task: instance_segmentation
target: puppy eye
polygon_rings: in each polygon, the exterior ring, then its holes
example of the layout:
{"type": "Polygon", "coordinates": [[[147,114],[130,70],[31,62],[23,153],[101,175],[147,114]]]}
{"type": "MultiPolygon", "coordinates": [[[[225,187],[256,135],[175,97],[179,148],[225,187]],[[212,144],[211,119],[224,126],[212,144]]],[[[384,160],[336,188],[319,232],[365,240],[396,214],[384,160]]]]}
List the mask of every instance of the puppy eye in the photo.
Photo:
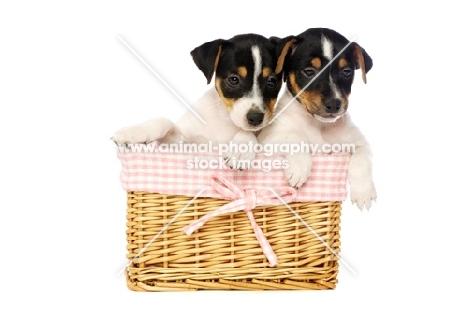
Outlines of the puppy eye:
{"type": "Polygon", "coordinates": [[[351,76],[352,72],[350,68],[344,68],[342,71],[343,76],[347,78],[349,78],[351,76]]]}
{"type": "Polygon", "coordinates": [[[315,73],[315,69],[311,68],[305,68],[307,69],[303,69],[302,72],[306,77],[312,77],[315,73]]]}
{"type": "Polygon", "coordinates": [[[269,77],[267,80],[267,85],[270,87],[275,87],[277,84],[277,78],[275,77],[269,77]]]}
{"type": "Polygon", "coordinates": [[[232,85],[238,85],[239,83],[239,78],[236,76],[232,76],[228,78],[228,82],[232,85]]]}

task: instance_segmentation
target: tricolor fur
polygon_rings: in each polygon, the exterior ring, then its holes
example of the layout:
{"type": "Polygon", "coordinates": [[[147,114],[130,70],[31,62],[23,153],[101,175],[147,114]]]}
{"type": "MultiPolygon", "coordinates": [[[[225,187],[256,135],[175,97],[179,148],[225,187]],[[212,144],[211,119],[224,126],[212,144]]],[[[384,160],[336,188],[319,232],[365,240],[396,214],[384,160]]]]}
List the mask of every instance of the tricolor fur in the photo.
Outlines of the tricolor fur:
{"type": "MultiPolygon", "coordinates": [[[[311,143],[320,145],[326,144],[354,144],[355,150],[351,157],[348,173],[352,202],[357,204],[358,208],[370,208],[372,201],[376,199],[376,193],[372,177],[372,166],[370,162],[371,150],[364,136],[361,132],[353,123],[347,112],[355,70],[360,69],[364,82],[366,82],[366,74],[372,67],[372,60],[365,50],[355,42],[350,43],[345,37],[333,30],[324,28],[310,29],[295,37],[295,42],[290,53],[285,61],[284,72],[287,88],[276,109],[278,113],[273,123],[262,131],[258,137],[259,143],[311,143]]],[[[285,170],[285,177],[291,186],[299,188],[307,181],[312,165],[312,156],[308,153],[297,153],[293,154],[284,154],[289,163],[289,167],[285,170]]]]}
{"type": "Polygon", "coordinates": [[[288,89],[294,97],[298,95],[297,99],[308,111],[321,121],[326,122],[334,122],[347,111],[349,97],[356,69],[361,69],[364,82],[366,82],[366,74],[372,67],[372,60],[364,49],[354,42],[350,44],[348,40],[340,34],[329,29],[316,28],[305,31],[296,38],[298,43],[294,48],[294,53],[287,63],[286,76],[288,89]],[[318,74],[336,55],[336,59],[322,72],[318,74]],[[348,45],[344,52],[342,49],[348,45]],[[313,78],[312,84],[308,85],[313,78]]]}
{"type": "MultiPolygon", "coordinates": [[[[278,94],[281,88],[282,72],[284,61],[294,39],[290,38],[280,39],[268,39],[258,34],[246,34],[236,36],[228,40],[220,39],[205,43],[194,49],[191,53],[193,59],[198,68],[202,71],[209,85],[214,75],[214,87],[206,92],[191,108],[207,123],[203,124],[190,110],[184,114],[175,125],[169,120],[165,118],[158,118],[119,130],[112,138],[118,144],[158,142],[214,143],[213,144],[230,142],[241,143],[257,142],[256,134],[269,123],[273,115],[278,94]]],[[[243,165],[247,162],[237,160],[252,160],[256,154],[229,153],[224,156],[229,165],[234,168],[243,169],[235,164],[243,165]]]]}
{"type": "Polygon", "coordinates": [[[287,41],[269,40],[259,35],[249,34],[236,36],[229,40],[221,39],[206,43],[190,52],[195,63],[204,74],[209,84],[215,73],[215,87],[234,124],[246,131],[257,131],[265,126],[271,120],[279,91],[281,87],[281,80],[283,61],[278,62],[278,56],[285,57],[278,54],[277,49],[281,51],[287,41]]]}

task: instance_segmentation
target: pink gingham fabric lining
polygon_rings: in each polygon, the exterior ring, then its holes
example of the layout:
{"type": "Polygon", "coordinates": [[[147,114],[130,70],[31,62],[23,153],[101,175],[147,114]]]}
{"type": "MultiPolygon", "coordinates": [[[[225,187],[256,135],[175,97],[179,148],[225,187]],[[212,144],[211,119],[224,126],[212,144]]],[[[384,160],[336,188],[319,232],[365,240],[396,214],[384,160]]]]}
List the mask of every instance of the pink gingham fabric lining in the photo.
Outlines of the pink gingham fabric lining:
{"type": "MultiPolygon", "coordinates": [[[[166,194],[183,195],[192,197],[199,193],[201,189],[206,188],[200,196],[224,199],[229,199],[212,187],[212,179],[214,175],[222,176],[243,190],[252,189],[259,191],[289,187],[283,175],[283,169],[273,169],[267,173],[259,169],[252,169],[240,171],[231,169],[226,167],[213,169],[188,168],[188,163],[196,158],[206,161],[210,160],[222,162],[217,153],[198,154],[188,153],[148,153],[124,152],[120,151],[117,155],[121,162],[121,172],[120,177],[123,188],[127,191],[140,191],[166,194]]],[[[294,202],[315,202],[344,201],[347,197],[347,170],[351,154],[343,153],[333,153],[324,155],[313,155],[313,166],[308,180],[298,191],[294,202]]],[[[257,154],[257,160],[274,159],[283,160],[280,156],[267,156],[263,154],[257,154]]]]}

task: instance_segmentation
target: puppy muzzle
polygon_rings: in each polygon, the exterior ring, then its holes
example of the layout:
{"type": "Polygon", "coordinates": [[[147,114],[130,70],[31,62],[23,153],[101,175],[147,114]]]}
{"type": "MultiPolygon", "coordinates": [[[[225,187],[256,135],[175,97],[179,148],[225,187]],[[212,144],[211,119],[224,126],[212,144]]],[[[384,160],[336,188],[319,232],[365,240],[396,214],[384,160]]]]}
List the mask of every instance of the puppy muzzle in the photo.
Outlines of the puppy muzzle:
{"type": "Polygon", "coordinates": [[[263,112],[256,110],[252,110],[248,112],[246,116],[247,120],[247,123],[251,126],[257,126],[262,124],[263,123],[265,114],[263,112]]]}
{"type": "Polygon", "coordinates": [[[341,106],[341,100],[336,98],[332,98],[330,99],[326,99],[323,103],[324,108],[327,113],[334,114],[338,112],[340,110],[341,106]]]}
{"type": "Polygon", "coordinates": [[[346,111],[347,104],[341,99],[334,97],[325,98],[322,102],[321,107],[318,112],[312,113],[315,118],[320,121],[326,123],[330,123],[334,122],[340,118],[346,111]]]}

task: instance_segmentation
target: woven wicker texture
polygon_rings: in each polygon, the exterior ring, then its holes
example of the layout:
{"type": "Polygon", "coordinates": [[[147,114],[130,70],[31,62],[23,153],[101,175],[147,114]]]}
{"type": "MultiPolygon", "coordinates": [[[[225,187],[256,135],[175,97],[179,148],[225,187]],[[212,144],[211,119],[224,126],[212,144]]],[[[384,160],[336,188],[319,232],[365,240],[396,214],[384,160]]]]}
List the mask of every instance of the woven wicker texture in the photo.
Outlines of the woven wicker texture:
{"type": "Polygon", "coordinates": [[[313,232],[320,236],[337,255],[340,251],[339,230],[341,202],[309,203],[292,203],[288,205],[311,227],[312,231],[308,228],[285,206],[258,206],[253,211],[255,218],[278,257],[278,266],[271,268],[253,232],[250,221],[244,212],[237,212],[212,218],[190,236],[183,234],[182,228],[197,219],[229,202],[212,198],[196,198],[141,192],[128,192],[127,228],[128,258],[131,262],[127,270],[127,284],[130,289],[137,291],[166,291],[212,289],[266,290],[271,289],[283,290],[288,289],[334,289],[337,283],[338,259],[325,244],[316,237],[313,232]]]}

